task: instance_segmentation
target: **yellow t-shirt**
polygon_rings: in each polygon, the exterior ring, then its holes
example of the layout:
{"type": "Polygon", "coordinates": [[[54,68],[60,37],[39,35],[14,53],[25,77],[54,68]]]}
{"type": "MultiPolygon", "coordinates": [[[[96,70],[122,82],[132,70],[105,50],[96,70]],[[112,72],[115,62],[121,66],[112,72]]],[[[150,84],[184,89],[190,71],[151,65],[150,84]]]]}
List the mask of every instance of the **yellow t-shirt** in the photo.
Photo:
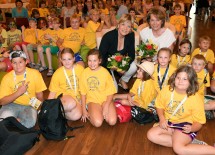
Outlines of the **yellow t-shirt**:
{"type": "Polygon", "coordinates": [[[91,103],[96,103],[102,105],[104,101],[108,100],[107,99],[107,96],[114,94],[117,92],[111,75],[110,74],[105,68],[101,66],[98,71],[93,71],[88,67],[84,70],[81,76],[80,85],[80,89],[81,95],[86,95],[86,104],[91,103]]]}
{"type": "Polygon", "coordinates": [[[0,47],[8,47],[7,40],[8,39],[8,35],[6,30],[2,28],[1,32],[1,36],[5,39],[5,41],[0,47]]]}
{"type": "Polygon", "coordinates": [[[102,11],[100,12],[106,15],[109,15],[109,11],[106,7],[105,9],[99,9],[102,11]]]}
{"type": "Polygon", "coordinates": [[[38,8],[38,10],[41,18],[42,17],[48,17],[50,14],[48,9],[46,8],[38,8]]]}
{"type": "Polygon", "coordinates": [[[208,72],[209,71],[207,71],[204,69],[198,73],[197,74],[198,81],[199,85],[199,88],[198,93],[202,99],[204,99],[204,95],[206,95],[205,92],[205,87],[210,87],[210,76],[208,72]],[[204,83],[205,78],[206,76],[206,79],[207,83],[204,83]]]}
{"type": "Polygon", "coordinates": [[[37,31],[38,33],[38,30],[32,29],[25,29],[24,34],[24,41],[31,44],[36,44],[37,43],[36,32],[37,31]]]}
{"type": "Polygon", "coordinates": [[[71,70],[65,69],[71,84],[72,88],[70,86],[68,82],[67,81],[66,77],[64,73],[64,68],[63,66],[56,70],[52,77],[49,87],[50,92],[54,92],[56,93],[55,97],[57,98],[62,92],[65,95],[69,95],[73,97],[75,99],[80,97],[79,87],[80,83],[79,84],[81,73],[83,72],[84,68],[80,65],[76,64],[74,67],[75,76],[74,74],[73,76],[73,71],[71,70]],[[76,89],[75,87],[76,85],[76,89]]]}
{"type": "Polygon", "coordinates": [[[80,27],[79,28],[78,30],[72,29],[71,27],[69,28],[64,29],[62,35],[59,36],[61,37],[59,38],[64,39],[63,44],[64,47],[71,48],[74,52],[75,53],[79,52],[81,45],[81,44],[84,40],[85,34],[85,29],[80,27]]]}
{"type": "Polygon", "coordinates": [[[170,63],[173,67],[177,68],[182,65],[186,65],[190,63],[191,59],[191,56],[189,55],[184,56],[186,57],[182,57],[178,55],[174,54],[172,54],[171,58],[171,62],[170,63]]]}
{"type": "Polygon", "coordinates": [[[192,59],[195,55],[200,54],[204,56],[206,58],[207,62],[215,63],[214,62],[214,52],[210,49],[209,49],[205,52],[201,52],[200,48],[196,48],[193,52],[191,58],[192,59]]]}
{"type": "Polygon", "coordinates": [[[100,24],[99,22],[95,23],[94,22],[90,20],[87,25],[86,30],[85,41],[85,45],[89,47],[91,49],[95,48],[96,46],[96,31],[100,25],[100,24]]]}
{"type": "MultiPolygon", "coordinates": [[[[153,81],[154,85],[153,83],[155,90],[156,88],[157,93],[161,92],[160,91],[160,87],[158,81],[158,73],[157,68],[158,70],[158,65],[155,65],[155,70],[152,76],[153,76],[154,80],[153,81]]],[[[163,83],[162,86],[163,89],[167,84],[168,86],[168,81],[170,77],[174,72],[176,69],[176,68],[171,65],[169,65],[169,68],[163,83]]],[[[166,68],[160,68],[160,80],[161,82],[163,78],[166,70],[166,68]]]]}
{"type": "Polygon", "coordinates": [[[51,32],[51,30],[49,29],[43,30],[39,29],[41,30],[38,30],[38,41],[43,45],[48,45],[49,44],[49,40],[47,39],[45,39],[44,35],[46,34],[50,34],[51,32]]]}
{"type": "MultiPolygon", "coordinates": [[[[176,29],[176,31],[180,32],[181,31],[180,26],[182,23],[183,27],[187,27],[186,26],[186,20],[185,16],[182,15],[178,16],[174,15],[170,17],[170,23],[174,25],[176,29]]],[[[185,28],[181,29],[183,30],[185,28]]]]}
{"type": "MultiPolygon", "coordinates": [[[[29,104],[31,96],[32,97],[36,97],[36,93],[42,92],[43,91],[47,89],[42,77],[42,76],[37,70],[28,68],[26,66],[26,79],[25,81],[29,82],[27,92],[27,94],[24,94],[19,97],[14,101],[12,102],[14,103],[28,106],[29,104]]],[[[24,80],[24,75],[16,75],[16,80],[14,80],[14,71],[11,71],[4,76],[1,82],[0,91],[0,98],[2,98],[11,94],[17,91],[17,88],[21,85],[23,80],[24,80]]]]}
{"type": "Polygon", "coordinates": [[[160,109],[164,109],[164,113],[165,119],[170,121],[170,122],[174,123],[191,122],[189,123],[197,122],[201,124],[207,123],[206,122],[206,121],[204,109],[204,104],[197,92],[195,95],[193,95],[188,97],[184,103],[179,109],[173,117],[172,115],[177,107],[179,105],[186,95],[178,94],[177,92],[173,91],[173,102],[170,102],[172,93],[169,89],[169,86],[166,86],[166,87],[162,89],[160,93],[158,95],[155,101],[155,107],[160,109]]]}
{"type": "MultiPolygon", "coordinates": [[[[49,33],[55,41],[56,41],[59,39],[63,32],[63,29],[60,29],[56,30],[51,30],[49,33]]],[[[56,42],[55,42],[53,40],[52,45],[55,46],[56,46],[56,42]]]]}
{"type": "Polygon", "coordinates": [[[21,36],[21,31],[17,29],[16,30],[12,32],[13,31],[7,31],[8,37],[8,44],[12,44],[11,45],[17,42],[21,42],[23,40],[20,40],[21,36]]]}
{"type": "Polygon", "coordinates": [[[136,80],[132,87],[130,91],[131,93],[135,94],[134,99],[135,102],[139,103],[140,107],[145,108],[143,109],[147,109],[147,108],[150,103],[156,96],[156,91],[153,86],[152,88],[153,82],[154,81],[150,80],[145,81],[145,82],[140,79],[136,79],[136,80]]]}

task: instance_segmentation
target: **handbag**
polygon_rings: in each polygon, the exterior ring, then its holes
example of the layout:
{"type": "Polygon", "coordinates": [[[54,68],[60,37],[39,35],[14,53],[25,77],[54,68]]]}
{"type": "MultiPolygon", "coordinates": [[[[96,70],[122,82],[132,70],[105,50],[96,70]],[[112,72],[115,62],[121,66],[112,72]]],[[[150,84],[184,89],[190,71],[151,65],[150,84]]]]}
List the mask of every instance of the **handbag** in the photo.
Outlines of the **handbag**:
{"type": "Polygon", "coordinates": [[[137,106],[132,106],[131,109],[132,118],[138,123],[141,124],[145,124],[150,123],[154,121],[154,115],[145,109],[137,106]]]}
{"type": "Polygon", "coordinates": [[[120,122],[120,123],[129,122],[131,119],[132,118],[131,113],[131,107],[129,106],[123,105],[119,102],[121,101],[119,101],[118,100],[114,102],[116,109],[117,115],[120,122]]]}

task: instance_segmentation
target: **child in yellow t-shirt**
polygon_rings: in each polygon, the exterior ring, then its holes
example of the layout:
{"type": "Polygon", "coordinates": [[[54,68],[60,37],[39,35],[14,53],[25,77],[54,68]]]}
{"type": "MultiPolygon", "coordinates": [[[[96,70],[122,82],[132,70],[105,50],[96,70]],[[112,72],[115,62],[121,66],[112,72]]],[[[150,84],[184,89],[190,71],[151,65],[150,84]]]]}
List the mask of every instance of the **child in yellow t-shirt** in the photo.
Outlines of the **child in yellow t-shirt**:
{"type": "Polygon", "coordinates": [[[182,65],[186,65],[190,63],[191,59],[191,55],[189,54],[191,54],[192,44],[189,40],[190,39],[184,39],[180,42],[178,52],[176,54],[172,54],[171,58],[171,62],[170,63],[173,67],[177,68],[182,65]]]}
{"type": "Polygon", "coordinates": [[[100,32],[105,26],[105,24],[107,28],[110,28],[110,23],[108,19],[107,20],[106,15],[103,14],[102,13],[100,17],[99,10],[97,9],[91,9],[89,13],[90,19],[87,24],[87,26],[85,26],[86,32],[84,40],[85,45],[81,50],[81,55],[84,61],[86,62],[86,58],[87,54],[88,53],[90,49],[92,49],[96,48],[96,32],[100,32]],[[98,22],[101,16],[101,22],[102,23],[98,22]]]}
{"type": "Polygon", "coordinates": [[[73,14],[70,19],[71,27],[64,29],[61,35],[60,34],[60,39],[58,41],[58,45],[61,52],[63,49],[64,48],[71,48],[75,54],[75,59],[76,63],[78,63],[83,66],[84,66],[84,63],[82,58],[80,54],[80,50],[81,46],[84,42],[84,38],[86,33],[84,28],[80,27],[80,20],[81,20],[79,15],[75,14],[73,14]]]}
{"type": "Polygon", "coordinates": [[[92,125],[96,127],[100,127],[102,124],[104,119],[109,125],[115,125],[117,121],[115,106],[113,102],[113,96],[116,92],[116,90],[112,77],[108,71],[100,65],[102,60],[101,61],[101,56],[99,51],[97,50],[90,50],[87,57],[88,61],[88,66],[83,72],[81,76],[80,83],[81,100],[83,113],[82,118],[82,119],[85,123],[87,119],[89,119],[92,125]]]}
{"type": "Polygon", "coordinates": [[[4,48],[8,47],[7,42],[8,36],[6,30],[3,28],[1,22],[0,25],[0,48],[4,48]]]}
{"type": "Polygon", "coordinates": [[[63,65],[63,66],[57,69],[53,75],[51,81],[49,88],[50,92],[48,98],[51,99],[56,98],[61,94],[63,93],[62,101],[64,109],[65,109],[66,118],[69,120],[77,120],[81,118],[82,114],[82,110],[80,102],[80,91],[79,93],[80,78],[81,74],[84,69],[81,65],[77,64],[75,64],[74,52],[69,48],[64,48],[62,52],[61,53],[61,57],[60,59],[63,65]]]}
{"type": "Polygon", "coordinates": [[[13,21],[12,20],[9,24],[9,26],[10,30],[8,32],[7,30],[8,38],[8,48],[12,50],[15,48],[17,50],[21,50],[21,47],[19,47],[23,45],[26,47],[24,48],[23,49],[23,50],[26,54],[27,52],[26,44],[22,44],[22,38],[21,31],[17,29],[16,23],[13,21]]]}
{"type": "Polygon", "coordinates": [[[46,2],[45,1],[41,1],[38,9],[40,16],[41,17],[45,17],[45,18],[49,16],[50,15],[49,11],[46,7],[46,2]]]}
{"type": "Polygon", "coordinates": [[[41,45],[39,50],[38,48],[39,55],[41,62],[43,68],[46,68],[46,64],[44,58],[43,52],[45,51],[48,63],[48,69],[47,76],[52,76],[54,72],[52,65],[52,54],[57,54],[57,53],[59,50],[58,46],[56,45],[57,41],[62,33],[63,33],[63,31],[60,27],[60,19],[58,18],[54,18],[53,21],[53,30],[49,30],[44,36],[45,39],[48,40],[48,44],[46,45],[43,44],[41,48],[41,45]]]}
{"type": "Polygon", "coordinates": [[[153,127],[149,130],[147,134],[147,138],[153,143],[168,147],[173,147],[174,152],[177,154],[188,154],[192,151],[192,154],[199,154],[200,149],[202,154],[215,154],[215,148],[211,146],[207,145],[196,144],[192,144],[193,139],[195,138],[196,134],[202,127],[206,122],[204,110],[204,105],[197,92],[198,88],[197,76],[193,68],[189,66],[180,66],[176,71],[170,78],[169,83],[170,85],[162,89],[156,99],[155,104],[156,108],[159,118],[159,125],[153,127]]]}
{"type": "Polygon", "coordinates": [[[170,59],[172,51],[168,48],[162,48],[158,51],[157,58],[158,63],[159,64],[155,65],[155,70],[152,76],[153,76],[153,84],[156,90],[158,94],[162,89],[164,87],[168,84],[169,77],[172,75],[176,68],[169,64],[171,59],[170,59]]]}
{"type": "Polygon", "coordinates": [[[184,29],[186,26],[186,17],[183,15],[181,15],[181,6],[180,4],[176,4],[174,7],[174,9],[175,15],[171,16],[170,19],[170,23],[174,25],[176,29],[176,38],[178,38],[180,44],[181,41],[184,37],[185,33],[185,29],[184,29]]]}
{"type": "MultiPolygon", "coordinates": [[[[33,50],[36,50],[37,46],[38,37],[37,22],[35,18],[29,18],[29,28],[26,29],[25,26],[23,26],[21,27],[22,31],[22,38],[24,42],[28,43],[27,46],[27,53],[28,51],[27,59],[30,59],[30,64],[28,65],[32,68],[34,68],[36,66],[34,62],[34,59],[33,50]]],[[[39,64],[39,59],[38,62],[39,64]]]]}
{"type": "Polygon", "coordinates": [[[20,122],[22,124],[28,128],[30,128],[34,126],[36,122],[37,118],[37,109],[39,105],[43,100],[43,91],[46,90],[46,86],[43,80],[42,76],[37,70],[26,67],[26,58],[27,58],[24,52],[20,51],[14,51],[10,53],[10,58],[14,70],[6,74],[3,78],[1,82],[0,91],[0,105],[2,105],[1,109],[0,110],[0,118],[4,118],[12,116],[18,119],[20,122]]]}
{"type": "Polygon", "coordinates": [[[114,95],[114,99],[117,100],[119,99],[122,105],[134,106],[135,105],[142,108],[147,109],[151,101],[155,98],[156,92],[154,88],[153,86],[152,88],[153,82],[153,81],[151,77],[154,71],[154,65],[152,62],[144,61],[142,64],[136,66],[140,67],[139,68],[137,71],[137,75],[136,73],[137,78],[130,91],[128,94],[116,94],[114,95]]]}
{"type": "Polygon", "coordinates": [[[48,28],[46,27],[48,26],[46,18],[40,18],[38,21],[38,28],[39,26],[38,34],[37,53],[40,60],[41,60],[42,65],[43,66],[39,65],[38,69],[40,72],[44,72],[42,71],[49,69],[46,66],[45,61],[44,63],[43,51],[46,50],[47,46],[48,48],[50,44],[50,40],[46,37],[46,35],[51,33],[51,30],[48,28]]]}
{"type": "Polygon", "coordinates": [[[207,62],[206,68],[207,68],[211,76],[213,74],[214,70],[213,66],[214,62],[214,54],[213,50],[209,49],[211,42],[211,38],[208,36],[203,36],[199,38],[199,48],[197,48],[192,52],[191,59],[195,56],[195,55],[200,54],[204,56],[207,62]]]}
{"type": "Polygon", "coordinates": [[[208,72],[205,68],[204,70],[206,64],[206,60],[203,55],[198,54],[194,56],[192,60],[192,66],[196,72],[197,74],[199,86],[199,90],[198,92],[202,100],[204,100],[204,104],[206,116],[209,119],[214,118],[214,116],[215,116],[213,111],[209,111],[211,110],[215,110],[215,102],[214,97],[210,99],[203,96],[207,95],[207,91],[206,87],[210,87],[210,77],[208,72]]]}

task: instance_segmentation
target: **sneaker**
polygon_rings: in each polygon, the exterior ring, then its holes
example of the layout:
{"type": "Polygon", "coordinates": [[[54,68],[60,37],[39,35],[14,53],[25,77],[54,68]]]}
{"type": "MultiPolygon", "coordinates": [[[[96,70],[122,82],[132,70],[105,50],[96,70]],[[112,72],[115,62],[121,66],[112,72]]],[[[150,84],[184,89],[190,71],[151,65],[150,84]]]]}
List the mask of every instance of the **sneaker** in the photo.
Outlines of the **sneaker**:
{"type": "Polygon", "coordinates": [[[199,139],[194,138],[192,142],[190,143],[195,144],[204,145],[208,145],[206,142],[198,140],[199,139]]]}
{"type": "Polygon", "coordinates": [[[40,72],[42,72],[48,69],[49,68],[45,66],[41,66],[39,69],[40,72]]]}
{"type": "Polygon", "coordinates": [[[209,110],[205,110],[205,114],[207,119],[214,119],[214,116],[213,111],[209,110]]]}
{"type": "Polygon", "coordinates": [[[53,75],[54,71],[53,69],[49,69],[47,75],[49,77],[53,75]]]}

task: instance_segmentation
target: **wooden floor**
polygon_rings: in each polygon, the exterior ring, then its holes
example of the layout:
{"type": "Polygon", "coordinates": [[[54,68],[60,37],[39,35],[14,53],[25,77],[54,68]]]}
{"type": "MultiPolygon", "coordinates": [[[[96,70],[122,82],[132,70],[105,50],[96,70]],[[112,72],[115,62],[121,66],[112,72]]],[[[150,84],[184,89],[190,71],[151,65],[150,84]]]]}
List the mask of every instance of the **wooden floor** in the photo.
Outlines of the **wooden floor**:
{"type": "MultiPolygon", "coordinates": [[[[134,122],[125,123],[123,124],[117,123],[117,125],[110,127],[105,123],[99,128],[92,127],[92,125],[88,122],[83,124],[80,120],[76,122],[70,122],[71,126],[75,126],[84,124],[85,127],[68,133],[68,135],[75,135],[75,138],[59,142],[55,141],[49,141],[45,140],[41,135],[40,138],[40,142],[36,143],[34,147],[25,154],[28,155],[90,155],[144,155],[174,155],[172,148],[168,148],[156,145],[147,140],[146,135],[147,131],[151,128],[153,124],[143,125],[142,126],[134,122]]],[[[192,36],[191,40],[193,44],[193,49],[198,46],[198,37],[202,35],[208,35],[212,38],[211,49],[215,50],[215,22],[212,22],[206,19],[202,21],[196,19],[195,15],[191,12],[191,17],[190,24],[193,30],[192,36]]],[[[214,145],[215,141],[215,120],[209,120],[199,133],[197,138],[206,142],[211,145],[214,145]]],[[[45,77],[45,73],[44,75],[47,86],[49,86],[50,78],[45,77]]],[[[45,95],[47,97],[48,92],[46,92],[45,95]]],[[[194,10],[191,11],[194,12],[194,10]]]]}

